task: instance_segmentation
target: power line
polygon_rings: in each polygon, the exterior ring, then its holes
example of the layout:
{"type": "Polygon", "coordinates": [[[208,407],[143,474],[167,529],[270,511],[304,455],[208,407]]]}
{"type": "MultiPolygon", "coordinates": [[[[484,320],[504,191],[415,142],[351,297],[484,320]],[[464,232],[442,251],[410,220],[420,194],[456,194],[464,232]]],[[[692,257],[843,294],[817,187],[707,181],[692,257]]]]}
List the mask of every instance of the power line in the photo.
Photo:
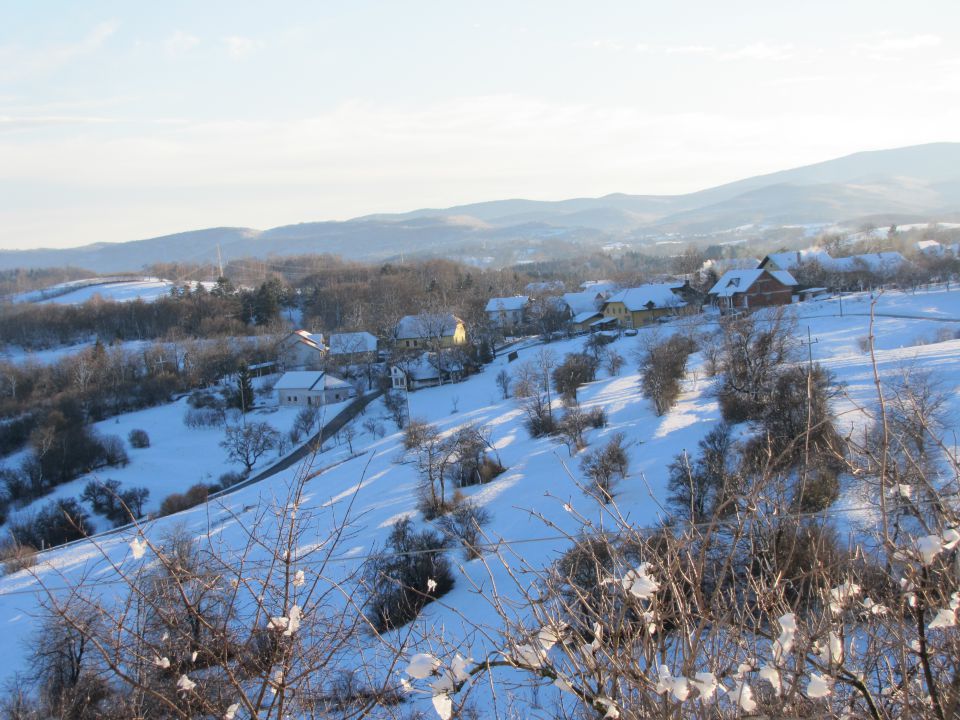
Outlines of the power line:
{"type": "MultiPolygon", "coordinates": [[[[396,552],[375,552],[359,555],[328,557],[321,560],[306,560],[294,564],[296,569],[307,570],[317,565],[357,563],[378,559],[440,554],[447,550],[441,549],[422,549],[396,552]]],[[[555,534],[512,540],[500,539],[492,542],[472,544],[471,548],[480,551],[489,552],[537,543],[575,540],[577,535],[555,534]]],[[[782,520],[826,519],[833,516],[858,513],[878,509],[873,505],[860,505],[819,511],[784,513],[775,513],[775,517],[782,520]]],[[[628,528],[636,533],[647,533],[698,528],[737,526],[741,521],[735,518],[692,523],[688,522],[628,528]]],[[[0,592],[0,597],[76,590],[76,586],[64,585],[55,587],[45,586],[34,589],[19,589],[0,592]]],[[[260,568],[277,566],[279,561],[275,559],[263,560],[242,560],[243,568],[260,568]]],[[[626,527],[615,530],[593,532],[588,537],[595,538],[613,538],[624,534],[626,527]]],[[[122,578],[109,580],[98,580],[95,585],[130,585],[132,581],[122,578]]],[[[942,506],[942,501],[931,499],[922,502],[911,501],[912,506],[942,506]]],[[[221,557],[217,557],[222,562],[227,562],[221,557]]],[[[124,564],[122,559],[117,565],[124,564]]]]}

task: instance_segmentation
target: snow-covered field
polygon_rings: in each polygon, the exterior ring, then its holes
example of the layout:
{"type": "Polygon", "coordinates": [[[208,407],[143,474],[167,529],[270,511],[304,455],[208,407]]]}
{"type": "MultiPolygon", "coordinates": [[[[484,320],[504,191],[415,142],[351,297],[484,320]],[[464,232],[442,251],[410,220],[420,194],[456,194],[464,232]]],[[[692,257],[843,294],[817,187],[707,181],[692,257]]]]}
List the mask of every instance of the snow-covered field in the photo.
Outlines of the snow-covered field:
{"type": "MultiPolygon", "coordinates": [[[[104,301],[127,302],[140,299],[145,302],[151,302],[159,298],[167,296],[176,285],[173,281],[160,278],[141,278],[133,280],[90,279],[73,281],[30,293],[24,293],[13,298],[13,302],[28,302],[42,304],[56,304],[79,305],[98,297],[104,301]]],[[[215,283],[206,282],[202,284],[209,290],[215,283]]]]}
{"type": "MultiPolygon", "coordinates": [[[[509,365],[502,356],[481,373],[461,383],[410,393],[411,414],[450,430],[469,422],[487,425],[507,471],[488,485],[464,489],[463,493],[492,513],[487,536],[509,543],[530,565],[546,565],[560,556],[566,546],[555,538],[559,532],[576,532],[580,523],[563,507],[568,504],[587,517],[599,519],[600,507],[578,488],[579,458],[570,458],[565,447],[550,438],[532,440],[523,426],[523,415],[513,399],[502,400],[494,377],[509,365]],[[538,515],[556,525],[548,529],[538,515]]],[[[602,377],[581,390],[580,403],[587,409],[601,405],[609,415],[609,427],[589,432],[590,447],[596,447],[614,433],[623,432],[629,442],[630,475],[616,490],[618,509],[635,525],[651,525],[660,518],[669,461],[684,449],[691,450],[719,419],[719,409],[710,392],[713,383],[693,366],[678,404],[661,418],[638,393],[633,354],[646,330],[638,337],[623,337],[613,345],[629,362],[619,377],[602,377]]],[[[393,522],[408,515],[424,525],[416,510],[416,472],[412,466],[398,463],[402,437],[384,417],[389,434],[379,440],[364,435],[354,443],[367,451],[307,481],[303,506],[317,513],[317,539],[325,537],[328,513],[342,514],[351,503],[352,535],[339,556],[345,568],[381,546],[393,522]]],[[[836,316],[836,300],[797,306],[799,334],[806,341],[809,326],[814,358],[829,367],[846,392],[836,408],[843,422],[857,422],[856,406],[872,403],[873,383],[870,359],[860,344],[869,331],[869,296],[843,297],[844,317],[836,316]]],[[[125,435],[131,427],[145,427],[154,445],[149,451],[131,450],[130,475],[112,471],[104,474],[131,484],[145,484],[141,477],[175,475],[197,483],[224,460],[200,449],[213,443],[181,425],[182,407],[156,411],[149,426],[146,415],[108,422],[103,431],[125,435]]],[[[960,324],[880,316],[875,327],[880,371],[889,378],[911,363],[928,369],[941,379],[952,400],[954,413],[960,409],[956,391],[960,383],[960,340],[943,338],[960,328],[960,324]]],[[[142,531],[156,541],[177,524],[201,538],[213,527],[223,547],[243,547],[246,527],[264,503],[283,502],[297,469],[292,469],[199,508],[147,524],[142,531]]],[[[96,579],[105,602],[123,586],[106,582],[114,576],[103,556],[125,568],[150,560],[132,558],[129,534],[104,538],[98,550],[86,543],[47,553],[33,572],[55,588],[83,577],[96,579]]],[[[38,581],[26,571],[0,579],[0,627],[6,629],[0,677],[24,667],[24,642],[33,630],[38,581]]],[[[465,616],[478,623],[493,622],[491,610],[463,577],[449,594],[426,608],[421,618],[455,636],[465,616]]],[[[891,294],[880,297],[877,310],[883,313],[960,319],[960,291],[910,295],[891,294]]],[[[464,562],[458,553],[454,562],[477,583],[509,592],[512,582],[498,563],[464,562]]],[[[558,356],[582,349],[582,338],[549,345],[558,356]]],[[[844,497],[838,511],[865,518],[856,499],[844,497]]],[[[474,636],[461,651],[481,658],[484,641],[474,636]]],[[[538,348],[520,350],[520,361],[533,357],[538,348]]],[[[383,412],[379,402],[367,409],[367,417],[383,412]]],[[[318,458],[314,467],[329,465],[325,458],[318,458]]]]}

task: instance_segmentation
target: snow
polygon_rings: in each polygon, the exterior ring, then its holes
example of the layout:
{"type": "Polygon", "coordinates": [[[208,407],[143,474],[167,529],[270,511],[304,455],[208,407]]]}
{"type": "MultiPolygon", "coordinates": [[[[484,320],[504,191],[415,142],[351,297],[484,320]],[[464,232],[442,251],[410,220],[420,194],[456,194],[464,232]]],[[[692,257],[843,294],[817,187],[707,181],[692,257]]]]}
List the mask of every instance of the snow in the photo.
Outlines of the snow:
{"type": "MultiPolygon", "coordinates": [[[[133,280],[128,279],[116,280],[105,278],[96,278],[73,281],[50,287],[43,290],[24,293],[13,298],[13,302],[29,302],[41,304],[55,304],[78,305],[89,301],[96,297],[105,301],[126,302],[137,300],[151,302],[159,298],[169,296],[172,289],[181,285],[170,280],[149,277],[133,280]]],[[[202,283],[208,291],[216,285],[211,281],[202,283]]],[[[190,282],[190,288],[196,283],[190,282]]]]}
{"type": "Polygon", "coordinates": [[[612,295],[608,298],[607,303],[622,302],[629,311],[641,311],[653,308],[675,308],[687,306],[685,302],[673,291],[682,287],[682,283],[662,283],[660,284],[647,284],[632,288],[625,289],[612,295]]]}
{"type": "MultiPolygon", "coordinates": [[[[495,378],[502,369],[512,372],[517,366],[502,355],[479,374],[461,382],[409,393],[411,415],[434,423],[445,433],[469,422],[487,425],[507,472],[489,484],[462,489],[467,497],[493,514],[485,532],[492,543],[501,539],[522,564],[535,568],[552,563],[567,546],[555,536],[576,533],[580,526],[576,513],[599,522],[603,510],[579,488],[579,460],[551,438],[531,439],[524,426],[524,416],[514,399],[502,400],[495,378]],[[549,530],[540,515],[553,525],[549,530]]],[[[609,426],[589,432],[589,443],[595,448],[620,431],[628,442],[630,474],[614,492],[620,511],[634,526],[650,526],[660,521],[670,459],[685,449],[691,450],[720,419],[718,404],[711,395],[712,380],[691,371],[676,407],[660,418],[637,392],[638,375],[627,368],[620,377],[602,377],[580,390],[580,404],[586,410],[602,406],[608,414],[609,426]]],[[[343,448],[335,458],[344,461],[307,481],[300,507],[313,511],[317,519],[302,539],[304,547],[325,537],[327,517],[341,516],[350,503],[354,525],[336,560],[344,573],[382,546],[394,520],[408,516],[423,524],[416,508],[416,468],[396,461],[402,453],[402,434],[393,432],[380,439],[362,433],[353,444],[363,454],[347,460],[343,448]]],[[[878,370],[890,378],[914,362],[942,377],[953,411],[960,410],[960,339],[933,342],[939,330],[960,331],[960,306],[960,292],[941,290],[924,294],[888,293],[876,298],[878,316],[875,325],[878,370]]],[[[211,480],[227,468],[218,430],[189,430],[182,425],[183,402],[107,421],[100,430],[126,436],[130,429],[142,426],[151,436],[151,449],[130,451],[131,466],[103,473],[129,486],[150,484],[152,503],[195,482],[211,480]]],[[[844,295],[842,318],[837,299],[788,306],[787,311],[798,314],[798,331],[805,341],[810,328],[813,358],[824,364],[844,387],[836,408],[841,424],[860,424],[874,394],[871,359],[859,344],[869,331],[870,294],[844,295]]],[[[246,540],[245,527],[256,518],[271,523],[270,514],[257,514],[263,503],[281,502],[298,470],[293,468],[178,515],[146,523],[143,532],[153,541],[178,524],[198,538],[214,529],[223,548],[241,550],[246,540]]],[[[93,577],[105,601],[122,590],[108,564],[130,562],[132,532],[103,537],[99,549],[86,542],[47,553],[33,572],[55,587],[93,577]]],[[[0,623],[6,630],[4,657],[0,658],[0,678],[25,667],[25,640],[34,630],[38,580],[23,571],[0,579],[0,623]]],[[[477,623],[495,623],[491,609],[469,580],[459,578],[452,592],[424,609],[422,620],[455,636],[465,617],[477,623]]],[[[458,553],[453,563],[481,587],[495,586],[509,594],[512,583],[507,568],[482,560],[464,561],[458,553]]],[[[629,358],[648,332],[669,332],[675,325],[641,329],[639,337],[621,337],[612,346],[629,358]]],[[[860,498],[844,495],[835,514],[871,520],[860,498]]],[[[583,349],[582,338],[547,345],[558,356],[583,349]]],[[[484,639],[464,639],[461,653],[484,657],[484,639]]],[[[739,684],[732,696],[746,709],[754,705],[749,685],[739,684]]],[[[283,429],[293,419],[279,410],[258,416],[283,429]]],[[[366,412],[392,429],[378,400],[366,412]]],[[[521,348],[519,362],[533,359],[541,347],[521,348]]],[[[314,460],[316,467],[332,465],[333,455],[314,460]]],[[[78,493],[84,481],[77,481],[68,494],[78,493]]],[[[696,370],[700,357],[693,356],[691,370],[696,370]]]]}
{"type": "Polygon", "coordinates": [[[729,297],[738,292],[745,292],[767,271],[782,284],[788,286],[797,286],[797,282],[790,273],[784,270],[778,271],[769,271],[762,269],[733,269],[727,271],[709,291],[709,295],[715,295],[719,297],[729,297]]]}

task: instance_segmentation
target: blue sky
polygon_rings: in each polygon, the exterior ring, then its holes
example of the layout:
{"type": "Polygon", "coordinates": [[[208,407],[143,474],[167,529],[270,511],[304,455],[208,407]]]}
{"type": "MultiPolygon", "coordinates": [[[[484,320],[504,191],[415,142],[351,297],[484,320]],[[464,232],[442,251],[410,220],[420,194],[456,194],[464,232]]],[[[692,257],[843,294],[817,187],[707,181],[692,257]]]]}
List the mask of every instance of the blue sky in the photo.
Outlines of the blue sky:
{"type": "Polygon", "coordinates": [[[0,0],[0,248],[58,246],[133,239],[216,225],[258,227],[511,197],[554,199],[611,193],[678,193],[862,150],[960,139],[960,7],[954,2],[612,2],[273,2],[73,2],[0,0]]]}

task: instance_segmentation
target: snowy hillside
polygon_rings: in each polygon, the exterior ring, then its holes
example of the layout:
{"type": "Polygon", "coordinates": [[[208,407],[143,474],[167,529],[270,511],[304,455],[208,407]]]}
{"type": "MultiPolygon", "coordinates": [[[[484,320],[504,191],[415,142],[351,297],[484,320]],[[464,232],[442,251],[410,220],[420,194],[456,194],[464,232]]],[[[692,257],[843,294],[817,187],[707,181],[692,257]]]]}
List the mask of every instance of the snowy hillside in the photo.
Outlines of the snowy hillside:
{"type": "MultiPolygon", "coordinates": [[[[487,536],[535,567],[556,561],[567,545],[556,536],[576,532],[580,524],[569,509],[601,523],[603,510],[579,488],[579,460],[553,438],[531,439],[524,425],[524,416],[514,399],[502,400],[495,376],[516,366],[501,356],[481,373],[463,382],[409,394],[411,417],[429,420],[448,432],[468,422],[487,425],[506,471],[487,485],[464,488],[464,494],[491,513],[487,536]]],[[[679,402],[663,417],[656,416],[649,402],[640,397],[633,353],[646,333],[668,331],[670,327],[642,330],[639,337],[622,337],[613,345],[628,361],[619,377],[602,376],[579,391],[580,404],[586,409],[601,407],[608,413],[609,426],[587,433],[591,449],[620,431],[629,443],[630,475],[616,490],[616,504],[632,525],[649,526],[661,519],[669,461],[685,449],[691,449],[719,420],[719,410],[698,356],[694,356],[679,402]]],[[[384,415],[381,421],[389,433],[380,440],[363,434],[354,444],[365,452],[309,479],[301,504],[318,518],[302,544],[321,541],[336,519],[348,513],[352,520],[350,538],[337,552],[335,561],[344,573],[382,546],[394,521],[411,515],[420,527],[427,524],[416,511],[416,469],[400,462],[402,436],[384,415]]],[[[107,602],[124,588],[111,565],[127,570],[151,561],[132,556],[132,532],[104,539],[97,548],[87,542],[45,554],[32,572],[21,571],[0,579],[0,625],[6,630],[0,675],[7,676],[25,667],[24,643],[33,631],[39,581],[54,589],[82,581],[107,602]]],[[[950,395],[953,413],[960,411],[960,338],[960,292],[943,290],[913,295],[892,293],[879,298],[875,330],[878,361],[883,376],[892,377],[910,363],[934,372],[950,395]]],[[[843,317],[837,300],[793,306],[802,340],[810,330],[813,357],[832,371],[845,390],[835,409],[843,424],[862,424],[858,407],[870,406],[874,394],[872,368],[862,340],[869,332],[870,297],[866,294],[843,298],[843,317]]],[[[158,543],[175,525],[184,527],[197,538],[214,537],[218,546],[239,553],[246,543],[248,526],[257,518],[264,522],[263,507],[276,502],[282,507],[298,470],[293,469],[198,508],[143,525],[145,535],[158,543]]],[[[149,460],[134,460],[129,473],[157,478],[158,489],[164,475],[201,480],[223,461],[202,449],[205,445],[182,425],[178,408],[145,412],[139,417],[123,417],[114,433],[147,424],[157,450],[149,460]]],[[[480,625],[495,619],[486,601],[472,587],[494,584],[508,593],[512,582],[502,565],[475,560],[468,562],[450,551],[462,574],[452,592],[426,607],[420,620],[444,628],[448,637],[457,633],[465,616],[480,625]]],[[[854,520],[871,521],[861,498],[845,494],[832,512],[854,520]]],[[[582,350],[583,338],[550,344],[557,356],[582,350]]],[[[483,656],[485,640],[471,635],[460,652],[483,656]]],[[[379,402],[366,410],[369,418],[384,413],[379,402]]],[[[313,461],[314,471],[331,463],[320,456],[313,461]]],[[[538,348],[522,349],[519,360],[531,358],[538,348]]]]}
{"type": "MultiPolygon", "coordinates": [[[[70,305],[79,305],[96,298],[106,301],[121,302],[129,302],[135,300],[150,302],[162,297],[166,297],[177,284],[170,280],[146,277],[138,279],[124,279],[96,278],[72,281],[37,291],[22,294],[14,297],[13,302],[28,302],[42,304],[52,303],[70,305]]],[[[215,285],[207,281],[204,285],[208,290],[215,285]]]]}

